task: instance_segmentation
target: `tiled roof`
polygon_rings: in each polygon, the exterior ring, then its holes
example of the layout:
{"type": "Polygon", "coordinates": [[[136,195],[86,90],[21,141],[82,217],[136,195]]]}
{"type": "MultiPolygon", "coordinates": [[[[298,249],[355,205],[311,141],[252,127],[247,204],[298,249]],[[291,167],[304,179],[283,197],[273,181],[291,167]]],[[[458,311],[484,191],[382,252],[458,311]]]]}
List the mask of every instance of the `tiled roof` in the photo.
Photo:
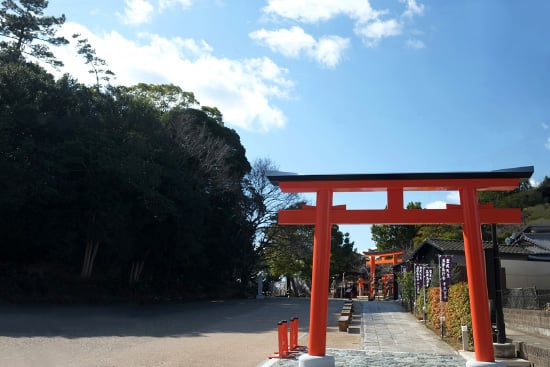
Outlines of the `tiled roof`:
{"type": "Polygon", "coordinates": [[[550,253],[550,233],[522,233],[512,244],[519,244],[525,246],[530,249],[531,252],[536,254],[543,253],[550,253]]]}
{"type": "MultiPolygon", "coordinates": [[[[549,247],[546,248],[525,240],[526,241],[516,241],[509,245],[503,244],[499,244],[499,252],[503,254],[518,255],[526,255],[539,254],[550,255],[550,244],[548,243],[549,247]]],[[[454,240],[440,239],[434,238],[436,239],[427,239],[417,248],[413,254],[413,257],[423,246],[432,246],[443,253],[456,252],[464,252],[464,240],[454,240]]],[[[493,247],[491,241],[483,241],[483,249],[489,249],[493,247]]]]}

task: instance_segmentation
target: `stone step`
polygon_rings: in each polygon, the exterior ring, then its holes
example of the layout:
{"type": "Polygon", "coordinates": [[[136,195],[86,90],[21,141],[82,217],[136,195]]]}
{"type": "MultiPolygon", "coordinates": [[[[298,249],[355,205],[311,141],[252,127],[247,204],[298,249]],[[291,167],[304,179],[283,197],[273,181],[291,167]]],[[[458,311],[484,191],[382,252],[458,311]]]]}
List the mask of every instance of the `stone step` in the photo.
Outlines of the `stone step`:
{"type": "MultiPolygon", "coordinates": [[[[519,358],[499,358],[495,358],[496,361],[504,363],[505,366],[510,367],[533,367],[533,363],[527,360],[519,358]]],[[[460,350],[458,353],[465,359],[468,361],[475,361],[475,353],[470,351],[464,351],[460,350]]]]}

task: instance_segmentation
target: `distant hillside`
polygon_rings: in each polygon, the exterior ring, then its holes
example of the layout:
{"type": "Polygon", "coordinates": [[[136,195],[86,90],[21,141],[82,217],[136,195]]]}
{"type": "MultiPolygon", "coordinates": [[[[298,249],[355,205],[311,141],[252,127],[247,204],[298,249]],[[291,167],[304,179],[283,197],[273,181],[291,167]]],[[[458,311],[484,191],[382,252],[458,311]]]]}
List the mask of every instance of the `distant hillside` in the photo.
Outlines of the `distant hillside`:
{"type": "Polygon", "coordinates": [[[526,225],[550,225],[550,203],[545,203],[529,207],[523,209],[524,216],[526,225]]]}
{"type": "Polygon", "coordinates": [[[503,225],[499,226],[499,238],[508,236],[512,233],[522,231],[526,226],[533,225],[550,225],[550,177],[545,177],[544,181],[537,187],[532,187],[527,180],[523,181],[517,189],[511,192],[480,192],[479,197],[480,203],[494,203],[496,207],[507,208],[521,208],[523,215],[523,223],[520,225],[503,225]]]}

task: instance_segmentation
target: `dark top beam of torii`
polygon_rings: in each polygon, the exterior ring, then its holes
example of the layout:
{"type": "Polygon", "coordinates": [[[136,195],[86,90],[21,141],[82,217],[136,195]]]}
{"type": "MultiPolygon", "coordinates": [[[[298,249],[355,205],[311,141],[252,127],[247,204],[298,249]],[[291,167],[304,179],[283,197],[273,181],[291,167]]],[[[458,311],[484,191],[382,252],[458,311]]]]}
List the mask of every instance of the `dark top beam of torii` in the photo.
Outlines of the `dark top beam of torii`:
{"type": "Polygon", "coordinates": [[[480,223],[521,223],[521,209],[498,209],[490,205],[479,205],[477,195],[477,191],[510,191],[517,188],[521,179],[530,178],[535,168],[530,166],[493,171],[477,172],[365,174],[302,175],[280,172],[271,172],[267,175],[271,182],[279,186],[283,192],[307,192],[316,193],[316,205],[296,210],[279,210],[279,224],[315,224],[313,264],[308,355],[313,358],[308,365],[313,365],[316,357],[325,357],[328,302],[328,284],[330,260],[330,229],[332,224],[462,224],[463,230],[468,279],[477,279],[469,287],[476,361],[481,362],[494,362],[490,317],[488,308],[487,289],[480,227],[480,223]],[[405,209],[403,195],[404,191],[459,191],[461,205],[447,205],[446,209],[405,209]],[[332,206],[332,197],[334,192],[372,192],[376,191],[387,191],[387,209],[346,210],[345,205],[332,206]]]}

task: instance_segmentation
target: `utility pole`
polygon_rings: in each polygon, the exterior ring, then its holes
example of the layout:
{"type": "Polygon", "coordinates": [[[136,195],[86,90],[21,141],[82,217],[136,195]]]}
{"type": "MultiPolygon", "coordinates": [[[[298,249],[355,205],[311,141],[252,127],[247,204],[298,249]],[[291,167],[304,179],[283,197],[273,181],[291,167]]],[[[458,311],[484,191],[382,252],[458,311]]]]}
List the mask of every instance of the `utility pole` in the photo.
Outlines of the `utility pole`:
{"type": "Polygon", "coordinates": [[[497,343],[500,344],[506,343],[506,335],[503,311],[502,300],[501,277],[501,265],[500,260],[498,240],[497,239],[496,224],[491,224],[492,232],[493,251],[494,267],[495,289],[495,318],[497,330],[497,343]]]}

